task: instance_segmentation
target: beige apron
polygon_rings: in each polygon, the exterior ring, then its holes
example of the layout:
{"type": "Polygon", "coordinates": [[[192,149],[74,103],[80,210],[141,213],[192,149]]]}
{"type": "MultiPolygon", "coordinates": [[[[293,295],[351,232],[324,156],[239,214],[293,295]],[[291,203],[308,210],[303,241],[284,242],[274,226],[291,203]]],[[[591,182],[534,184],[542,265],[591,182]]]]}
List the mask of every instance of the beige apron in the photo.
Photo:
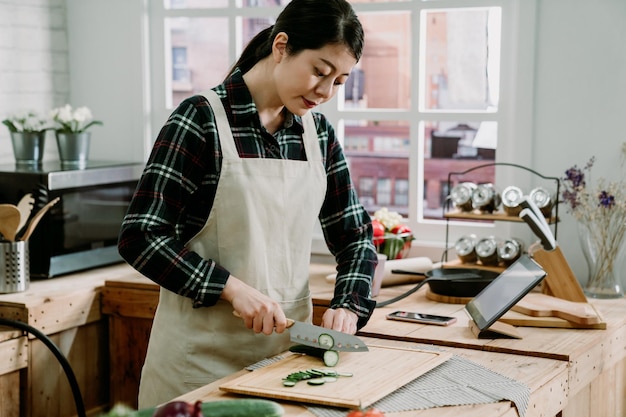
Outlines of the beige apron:
{"type": "MultiPolygon", "coordinates": [[[[188,247],[206,259],[213,259],[237,277],[280,303],[287,317],[311,322],[312,309],[308,281],[312,232],[326,192],[326,176],[312,114],[308,113],[303,118],[305,128],[303,137],[307,161],[239,157],[224,109],[217,95],[210,90],[204,94],[214,110],[223,157],[223,164],[213,207],[203,229],[188,243],[188,247]]],[[[286,350],[289,346],[289,332],[268,336],[248,330],[241,319],[234,317],[231,304],[221,300],[214,306],[194,309],[191,300],[162,288],[142,373],[139,396],[139,407],[154,406],[240,370],[246,366],[286,350]]]]}

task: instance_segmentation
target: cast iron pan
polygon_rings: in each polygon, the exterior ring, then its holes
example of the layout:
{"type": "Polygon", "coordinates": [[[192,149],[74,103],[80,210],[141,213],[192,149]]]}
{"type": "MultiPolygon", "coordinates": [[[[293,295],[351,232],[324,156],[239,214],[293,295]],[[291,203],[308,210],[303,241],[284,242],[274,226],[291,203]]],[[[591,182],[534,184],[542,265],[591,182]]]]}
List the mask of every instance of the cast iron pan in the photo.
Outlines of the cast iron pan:
{"type": "Polygon", "coordinates": [[[474,268],[438,268],[424,273],[400,270],[392,270],[393,273],[416,275],[425,276],[432,292],[441,295],[459,297],[474,297],[501,273],[498,272],[474,268]]]}

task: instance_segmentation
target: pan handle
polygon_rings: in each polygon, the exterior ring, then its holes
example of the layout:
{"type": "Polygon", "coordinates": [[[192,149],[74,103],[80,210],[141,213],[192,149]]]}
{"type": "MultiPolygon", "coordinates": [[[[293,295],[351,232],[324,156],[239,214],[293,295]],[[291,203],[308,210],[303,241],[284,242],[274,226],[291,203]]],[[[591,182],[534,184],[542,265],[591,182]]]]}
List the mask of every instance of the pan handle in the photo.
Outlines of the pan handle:
{"type": "Polygon", "coordinates": [[[421,272],[411,271],[404,270],[398,269],[392,269],[391,272],[392,274],[396,274],[413,275],[426,277],[426,274],[421,272]]]}

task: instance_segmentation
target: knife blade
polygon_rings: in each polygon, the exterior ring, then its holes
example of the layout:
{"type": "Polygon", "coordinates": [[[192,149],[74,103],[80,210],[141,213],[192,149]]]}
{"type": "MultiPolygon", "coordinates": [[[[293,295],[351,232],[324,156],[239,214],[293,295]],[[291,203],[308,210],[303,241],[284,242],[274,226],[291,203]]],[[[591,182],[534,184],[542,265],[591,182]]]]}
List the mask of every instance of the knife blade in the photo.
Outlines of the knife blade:
{"type": "MultiPolygon", "coordinates": [[[[287,318],[287,327],[290,333],[290,340],[293,342],[313,347],[329,349],[340,351],[357,352],[365,352],[369,351],[368,347],[361,339],[356,336],[319,326],[297,321],[287,318]],[[319,337],[324,334],[331,336],[333,340],[333,345],[331,346],[320,344],[319,337]]],[[[238,312],[233,311],[234,316],[241,318],[238,312]]]]}
{"type": "Polygon", "coordinates": [[[361,339],[356,336],[330,329],[302,322],[292,320],[287,318],[287,326],[290,332],[290,341],[314,347],[330,349],[339,351],[360,352],[366,352],[369,350],[367,346],[361,339]],[[323,345],[319,342],[320,336],[324,334],[331,336],[333,340],[333,346],[323,345]]]}
{"type": "Polygon", "coordinates": [[[519,213],[519,217],[523,219],[530,227],[535,234],[540,238],[542,246],[546,251],[553,251],[556,247],[556,242],[550,230],[545,228],[544,226],[531,209],[525,208],[519,213]]]}

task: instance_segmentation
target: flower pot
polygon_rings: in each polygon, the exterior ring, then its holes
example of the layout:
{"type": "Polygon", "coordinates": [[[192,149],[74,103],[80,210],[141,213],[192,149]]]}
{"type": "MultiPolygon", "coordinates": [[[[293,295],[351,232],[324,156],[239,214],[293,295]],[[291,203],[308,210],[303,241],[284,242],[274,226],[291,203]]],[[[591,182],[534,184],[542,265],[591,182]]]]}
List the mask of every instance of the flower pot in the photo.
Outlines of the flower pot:
{"type": "Polygon", "coordinates": [[[71,133],[64,133],[56,132],[56,139],[60,158],[62,165],[66,166],[82,168],[86,166],[88,160],[91,132],[71,133]]]}
{"type": "Polygon", "coordinates": [[[41,132],[11,132],[11,138],[16,164],[21,165],[37,165],[41,164],[44,152],[45,136],[45,131],[41,132]]]}

